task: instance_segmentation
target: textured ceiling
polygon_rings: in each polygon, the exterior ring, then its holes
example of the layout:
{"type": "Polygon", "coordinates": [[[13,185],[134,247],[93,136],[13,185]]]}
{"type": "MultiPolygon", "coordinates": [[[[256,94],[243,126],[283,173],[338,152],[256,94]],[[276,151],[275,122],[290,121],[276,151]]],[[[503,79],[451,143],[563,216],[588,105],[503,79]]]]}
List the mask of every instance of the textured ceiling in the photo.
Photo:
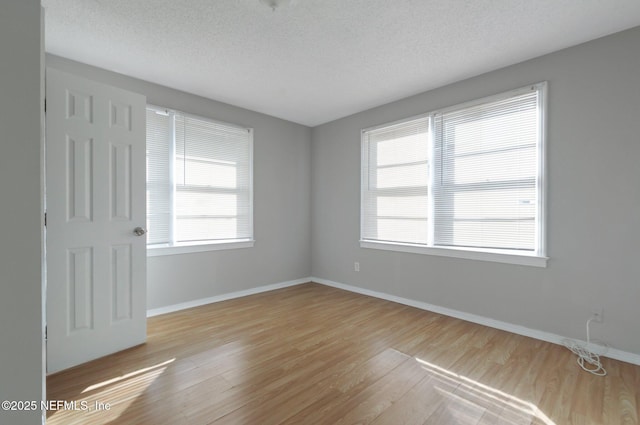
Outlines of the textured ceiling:
{"type": "Polygon", "coordinates": [[[625,29],[640,25],[640,0],[294,0],[288,5],[273,11],[258,0],[42,0],[45,10],[46,51],[64,57],[306,125],[313,126],[466,78],[625,29]]]}

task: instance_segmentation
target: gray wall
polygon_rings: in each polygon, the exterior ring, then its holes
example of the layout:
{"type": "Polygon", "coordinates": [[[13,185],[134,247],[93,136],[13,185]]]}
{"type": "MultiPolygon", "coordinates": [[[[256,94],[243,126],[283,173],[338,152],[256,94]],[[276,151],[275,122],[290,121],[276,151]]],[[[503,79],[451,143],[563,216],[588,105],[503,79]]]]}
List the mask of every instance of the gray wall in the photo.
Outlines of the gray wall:
{"type": "Polygon", "coordinates": [[[585,338],[584,325],[594,305],[604,307],[605,323],[592,325],[592,337],[604,340],[616,348],[640,355],[640,165],[640,27],[383,106],[317,127],[312,130],[312,276],[403,297],[561,335],[585,338]],[[544,80],[549,82],[548,113],[548,254],[550,258],[547,269],[359,248],[360,129],[400,119],[544,80]],[[360,261],[361,273],[354,272],[353,261],[360,261]]]}
{"type": "Polygon", "coordinates": [[[308,277],[311,269],[310,240],[310,129],[304,126],[128,77],[47,54],[47,65],[67,72],[143,94],[149,103],[254,128],[254,226],[255,246],[251,248],[175,255],[148,258],[148,303],[147,307],[151,309],[276,283],[308,277]]]}
{"type": "MultiPolygon", "coordinates": [[[[0,15],[0,81],[0,143],[2,150],[0,163],[0,263],[0,400],[42,400],[43,395],[42,271],[42,202],[40,162],[41,158],[41,9],[39,0],[13,0],[3,3],[0,15]]],[[[40,411],[17,413],[0,410],[0,423],[17,425],[41,423],[40,411]]]]}

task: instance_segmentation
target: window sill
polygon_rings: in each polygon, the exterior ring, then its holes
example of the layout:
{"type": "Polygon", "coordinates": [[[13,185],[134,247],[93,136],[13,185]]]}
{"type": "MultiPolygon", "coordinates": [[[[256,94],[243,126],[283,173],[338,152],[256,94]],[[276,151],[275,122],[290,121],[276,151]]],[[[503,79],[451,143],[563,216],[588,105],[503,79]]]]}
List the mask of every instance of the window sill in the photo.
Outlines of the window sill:
{"type": "Polygon", "coordinates": [[[403,252],[467,259],[521,265],[546,268],[548,257],[532,255],[514,254],[488,250],[474,250],[457,248],[433,247],[385,242],[364,241],[360,240],[360,248],[376,249],[403,252]]]}
{"type": "Polygon", "coordinates": [[[240,241],[224,242],[204,243],[184,244],[173,246],[147,246],[147,257],[161,256],[183,254],[201,252],[233,249],[250,248],[254,246],[254,240],[244,240],[240,241]]]}

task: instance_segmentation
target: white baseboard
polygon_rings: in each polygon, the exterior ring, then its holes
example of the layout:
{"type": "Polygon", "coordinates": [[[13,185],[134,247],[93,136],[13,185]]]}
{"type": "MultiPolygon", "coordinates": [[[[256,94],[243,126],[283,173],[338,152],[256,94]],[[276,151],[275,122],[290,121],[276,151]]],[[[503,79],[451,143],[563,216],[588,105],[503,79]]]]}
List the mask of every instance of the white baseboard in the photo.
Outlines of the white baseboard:
{"type": "Polygon", "coordinates": [[[283,288],[310,282],[310,278],[302,278],[300,279],[277,283],[220,295],[190,301],[152,309],[147,310],[147,317],[151,317],[174,312],[186,309],[213,303],[251,295],[283,288]]]}
{"type": "MultiPolygon", "coordinates": [[[[452,317],[521,335],[556,344],[563,345],[563,341],[570,338],[559,335],[485,317],[439,306],[423,302],[400,297],[381,292],[366,289],[311,276],[308,280],[313,282],[332,287],[394,302],[452,317]]],[[[640,355],[620,350],[613,348],[609,348],[602,356],[638,365],[640,365],[640,355]]]]}

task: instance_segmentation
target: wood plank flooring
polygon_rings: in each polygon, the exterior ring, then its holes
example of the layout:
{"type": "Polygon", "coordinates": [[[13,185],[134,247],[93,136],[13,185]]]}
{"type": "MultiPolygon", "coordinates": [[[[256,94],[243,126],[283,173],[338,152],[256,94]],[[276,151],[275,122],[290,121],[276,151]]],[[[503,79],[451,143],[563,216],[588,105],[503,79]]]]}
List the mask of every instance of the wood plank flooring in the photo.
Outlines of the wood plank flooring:
{"type": "Polygon", "coordinates": [[[378,425],[429,424],[495,425],[638,424],[640,413],[640,367],[604,358],[607,377],[597,377],[580,370],[573,355],[563,347],[401,305],[316,284],[307,284],[186,310],[148,319],[148,343],[51,376],[47,380],[47,399],[77,402],[77,410],[48,411],[47,425],[90,424],[260,424],[373,424],[378,425]],[[110,404],[109,410],[95,408],[97,403],[110,404]]]}

